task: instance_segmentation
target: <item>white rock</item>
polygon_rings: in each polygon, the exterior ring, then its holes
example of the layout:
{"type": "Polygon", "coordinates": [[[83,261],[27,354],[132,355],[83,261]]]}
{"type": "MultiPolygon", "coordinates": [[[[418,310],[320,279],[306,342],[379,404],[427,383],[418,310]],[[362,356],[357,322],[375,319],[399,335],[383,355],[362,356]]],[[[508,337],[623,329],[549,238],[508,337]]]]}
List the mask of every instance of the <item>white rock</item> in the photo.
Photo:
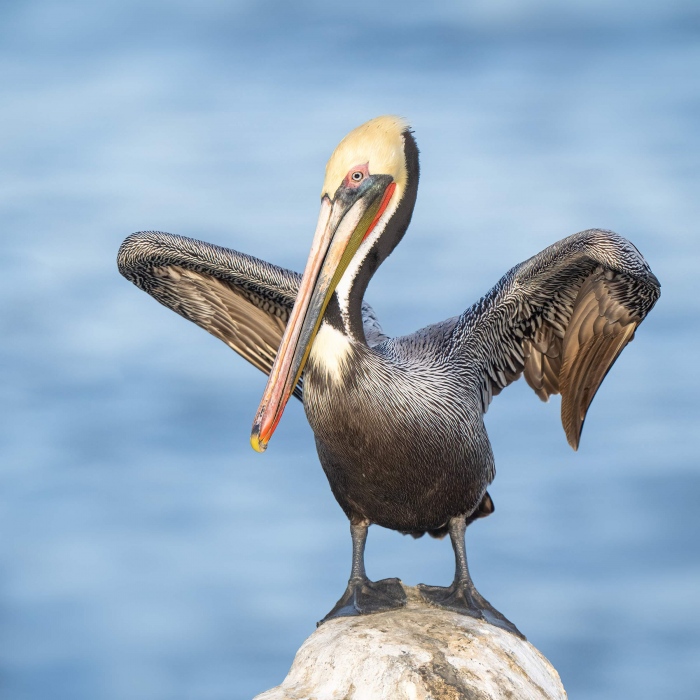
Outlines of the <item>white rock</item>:
{"type": "Polygon", "coordinates": [[[420,600],[415,589],[407,589],[409,603],[405,609],[364,616],[334,619],[322,625],[304,643],[298,652],[288,675],[281,685],[257,696],[254,700],[377,700],[383,698],[404,700],[563,700],[567,697],[557,672],[540,652],[527,642],[505,630],[473,618],[429,607],[420,600]]]}

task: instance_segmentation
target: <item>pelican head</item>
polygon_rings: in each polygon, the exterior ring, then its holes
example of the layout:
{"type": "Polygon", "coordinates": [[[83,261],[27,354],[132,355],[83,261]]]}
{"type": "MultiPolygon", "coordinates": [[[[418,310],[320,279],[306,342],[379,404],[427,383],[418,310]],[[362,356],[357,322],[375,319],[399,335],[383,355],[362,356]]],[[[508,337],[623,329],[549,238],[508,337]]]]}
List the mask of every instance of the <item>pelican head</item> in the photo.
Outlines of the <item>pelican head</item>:
{"type": "Polygon", "coordinates": [[[263,452],[282,415],[284,408],[302,373],[312,345],[330,299],[351,264],[365,258],[369,249],[377,243],[400,204],[407,190],[409,175],[406,157],[406,144],[410,131],[407,123],[397,116],[382,116],[371,120],[353,130],[338,145],[327,164],[321,199],[321,208],[311,250],[302,279],[297,298],[280,345],[251,433],[251,445],[258,451],[263,452]]]}
{"type": "Polygon", "coordinates": [[[327,163],[322,195],[333,198],[343,184],[347,176],[358,166],[366,166],[373,174],[383,174],[391,176],[399,191],[404,190],[408,174],[404,151],[404,134],[410,130],[408,123],[400,117],[388,115],[378,117],[367,122],[358,127],[345,136],[336,148],[327,163]]]}

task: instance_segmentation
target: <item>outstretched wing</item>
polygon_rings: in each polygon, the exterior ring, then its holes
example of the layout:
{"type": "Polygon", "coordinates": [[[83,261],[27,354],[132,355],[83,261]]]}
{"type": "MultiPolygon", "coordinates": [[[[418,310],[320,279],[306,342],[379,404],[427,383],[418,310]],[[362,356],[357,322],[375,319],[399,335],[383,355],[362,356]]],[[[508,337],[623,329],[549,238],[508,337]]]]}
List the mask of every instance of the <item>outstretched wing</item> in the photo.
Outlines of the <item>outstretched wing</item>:
{"type": "MultiPolygon", "coordinates": [[[[218,338],[263,372],[269,374],[298,291],[301,275],[236,251],[185,237],[161,232],[141,232],[130,235],[121,245],[117,261],[121,274],[155,299],[218,338]]],[[[379,339],[384,337],[371,307],[363,304],[363,316],[368,339],[379,339]]],[[[294,393],[301,400],[303,377],[294,393]]]]}
{"type": "Polygon", "coordinates": [[[562,393],[562,422],[569,444],[577,450],[587,410],[605,376],[627,343],[633,339],[635,330],[654,305],[660,294],[659,282],[638,250],[626,239],[612,232],[594,229],[565,238],[509,271],[489,293],[461,316],[453,335],[453,353],[475,373],[480,384],[484,413],[494,395],[524,374],[527,382],[544,402],[553,394],[562,393]]]}

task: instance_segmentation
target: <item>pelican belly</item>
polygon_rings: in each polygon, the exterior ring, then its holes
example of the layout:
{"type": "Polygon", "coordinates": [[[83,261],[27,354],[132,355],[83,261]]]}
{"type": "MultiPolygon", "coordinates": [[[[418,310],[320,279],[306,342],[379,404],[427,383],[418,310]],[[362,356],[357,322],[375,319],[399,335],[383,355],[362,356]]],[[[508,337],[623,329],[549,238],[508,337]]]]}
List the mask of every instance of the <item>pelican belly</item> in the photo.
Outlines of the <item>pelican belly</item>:
{"type": "MultiPolygon", "coordinates": [[[[304,406],[315,436],[319,457],[337,501],[352,520],[365,520],[399,531],[415,533],[439,530],[454,516],[471,513],[478,504],[493,476],[493,458],[480,414],[477,409],[473,410],[442,369],[423,362],[410,367],[389,361],[378,352],[348,340],[348,351],[339,367],[340,379],[331,379],[323,360],[309,365],[304,378],[304,406]]],[[[331,328],[326,338],[339,342],[331,328]]]]}

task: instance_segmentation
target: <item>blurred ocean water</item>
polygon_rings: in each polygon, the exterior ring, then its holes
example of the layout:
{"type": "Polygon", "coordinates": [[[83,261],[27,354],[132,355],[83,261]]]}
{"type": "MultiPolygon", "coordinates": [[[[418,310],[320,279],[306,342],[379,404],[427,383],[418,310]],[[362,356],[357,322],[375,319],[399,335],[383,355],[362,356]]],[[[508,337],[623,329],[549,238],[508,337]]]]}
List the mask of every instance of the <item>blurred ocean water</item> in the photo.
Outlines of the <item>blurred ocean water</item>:
{"type": "MultiPolygon", "coordinates": [[[[265,378],[216,340],[159,305],[117,275],[114,256],[122,239],[133,230],[160,229],[227,245],[298,270],[302,270],[314,228],[325,161],[346,131],[380,113],[400,113],[412,121],[421,151],[423,179],[410,232],[370,285],[368,296],[389,334],[402,334],[464,310],[513,265],[568,234],[597,225],[626,235],[638,246],[663,284],[661,300],[604,383],[590,411],[578,454],[567,448],[555,400],[543,406],[526,386],[514,385],[495,400],[487,417],[498,469],[494,517],[469,529],[471,571],[481,592],[518,625],[558,669],[572,699],[696,698],[700,677],[700,471],[698,464],[698,270],[700,266],[700,7],[692,1],[628,2],[480,0],[469,4],[218,2],[24,0],[0,6],[0,186],[2,322],[0,401],[0,697],[13,700],[244,699],[281,682],[299,645],[344,589],[351,554],[346,521],[325,483],[300,404],[290,406],[266,456],[253,454],[247,439],[265,378]]],[[[448,583],[453,571],[449,543],[406,538],[373,527],[367,547],[370,577],[399,576],[408,583],[448,583]]]]}

